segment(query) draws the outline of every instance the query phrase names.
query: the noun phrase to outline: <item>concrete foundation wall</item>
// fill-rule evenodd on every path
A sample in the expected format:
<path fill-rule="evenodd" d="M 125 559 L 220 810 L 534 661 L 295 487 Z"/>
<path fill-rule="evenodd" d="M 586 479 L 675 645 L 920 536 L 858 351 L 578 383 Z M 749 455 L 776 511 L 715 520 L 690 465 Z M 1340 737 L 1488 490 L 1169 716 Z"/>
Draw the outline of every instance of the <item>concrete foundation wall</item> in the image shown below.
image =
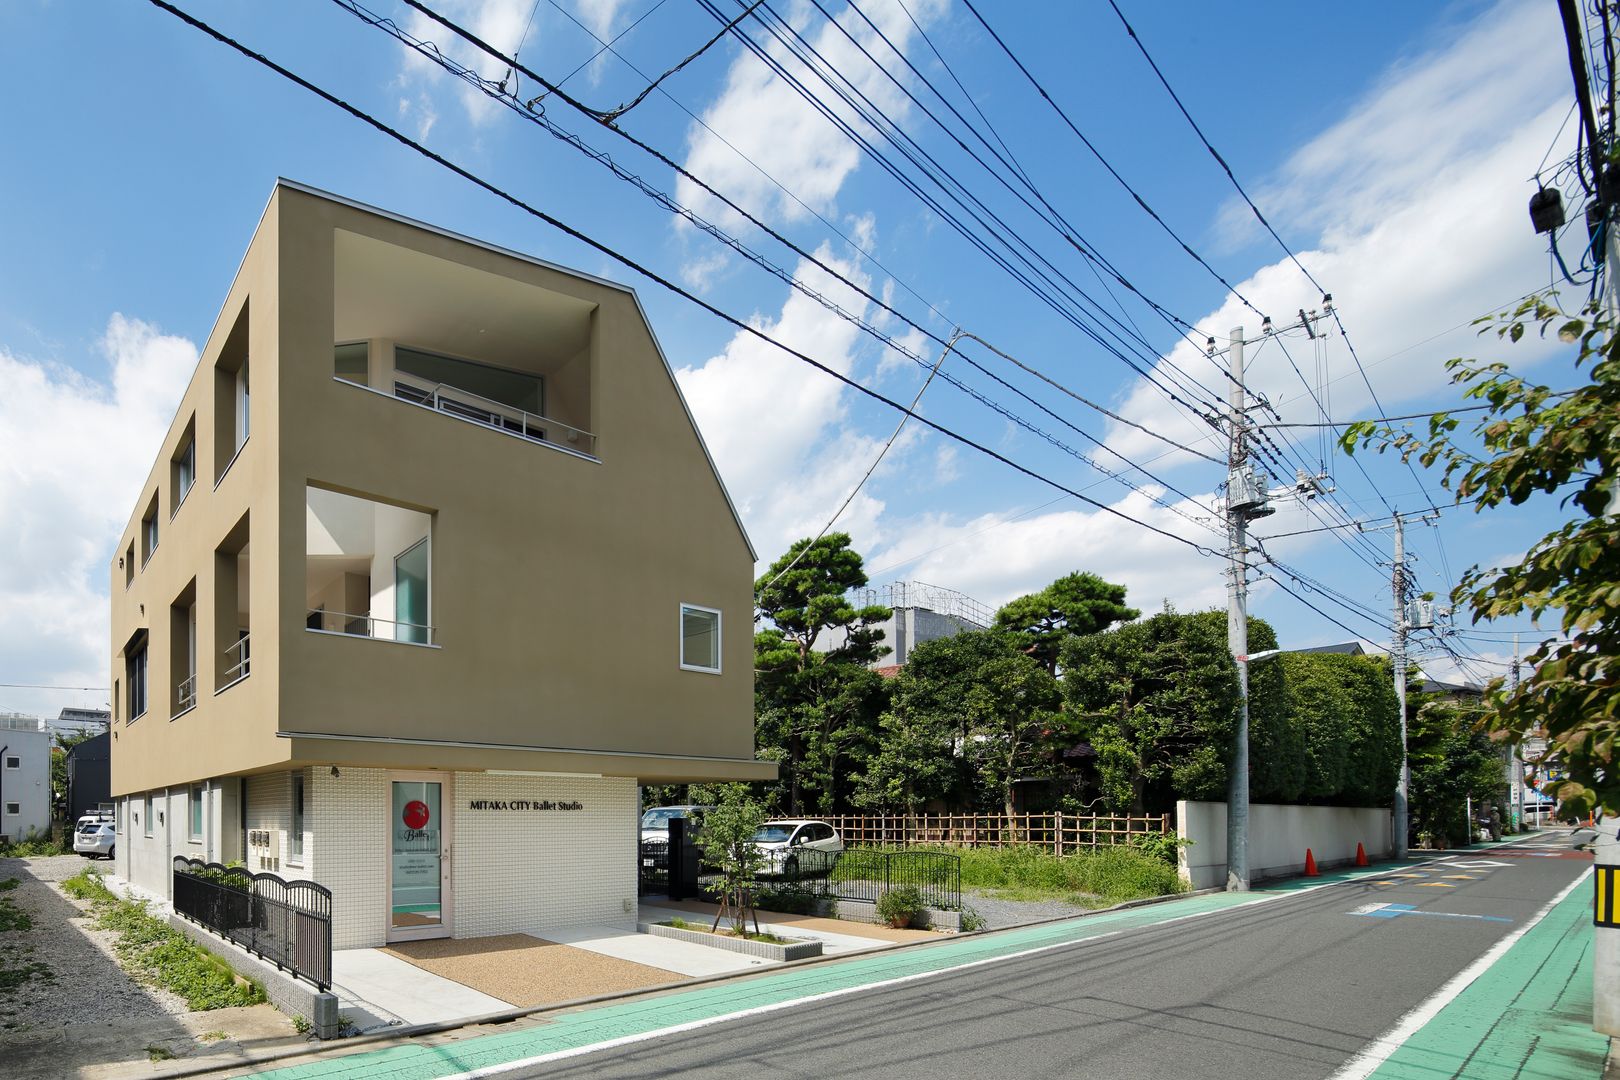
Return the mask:
<path fill-rule="evenodd" d="M 1359 842 L 1370 858 L 1389 855 L 1391 851 L 1391 810 L 1379 808 L 1250 804 L 1249 853 L 1250 879 L 1286 876 L 1303 871 L 1307 848 L 1321 867 L 1352 862 Z M 1179 851 L 1179 875 L 1195 889 L 1214 887 L 1226 883 L 1226 849 L 1227 809 L 1224 802 L 1177 801 L 1176 808 L 1178 835 L 1193 842 Z"/>

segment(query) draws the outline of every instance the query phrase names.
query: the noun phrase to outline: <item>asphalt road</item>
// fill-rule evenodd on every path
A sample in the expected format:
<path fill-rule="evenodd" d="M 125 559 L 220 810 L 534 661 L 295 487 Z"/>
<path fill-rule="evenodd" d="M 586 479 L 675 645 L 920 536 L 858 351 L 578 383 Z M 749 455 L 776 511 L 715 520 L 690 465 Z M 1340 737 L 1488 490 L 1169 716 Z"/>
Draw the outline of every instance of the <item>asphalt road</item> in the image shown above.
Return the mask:
<path fill-rule="evenodd" d="M 658 1077 L 699 1073 L 707 1078 L 806 1077 L 881 1077 L 885 1080 L 940 1080 L 944 1078 L 1197 1078 L 1201 1080 L 1308 1080 L 1329 1075 L 1507 934 L 1521 926 L 1590 865 L 1560 836 L 1558 853 L 1543 845 L 1452 856 L 1448 863 L 1414 862 L 1387 875 L 1294 895 L 1272 902 L 1061 947 L 1055 950 L 733 1021 L 543 1065 L 508 1075 L 562 1077 Z M 1389 903 L 1437 914 L 1370 917 L 1355 910 Z"/>

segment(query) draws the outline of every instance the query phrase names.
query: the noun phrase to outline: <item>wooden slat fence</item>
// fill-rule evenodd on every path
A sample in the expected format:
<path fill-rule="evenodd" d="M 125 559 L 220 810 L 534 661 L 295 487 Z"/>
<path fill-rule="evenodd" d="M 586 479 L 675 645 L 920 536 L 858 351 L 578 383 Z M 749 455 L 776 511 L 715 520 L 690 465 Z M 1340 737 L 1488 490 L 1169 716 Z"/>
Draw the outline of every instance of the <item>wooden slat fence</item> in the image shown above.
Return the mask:
<path fill-rule="evenodd" d="M 1131 836 L 1174 832 L 1174 815 L 1130 816 L 1080 815 L 1052 812 L 1016 814 L 1010 819 L 1003 814 L 830 815 L 821 818 L 837 829 L 846 845 L 903 846 L 939 844 L 970 847 L 1038 846 L 1059 855 L 1127 841 Z"/>

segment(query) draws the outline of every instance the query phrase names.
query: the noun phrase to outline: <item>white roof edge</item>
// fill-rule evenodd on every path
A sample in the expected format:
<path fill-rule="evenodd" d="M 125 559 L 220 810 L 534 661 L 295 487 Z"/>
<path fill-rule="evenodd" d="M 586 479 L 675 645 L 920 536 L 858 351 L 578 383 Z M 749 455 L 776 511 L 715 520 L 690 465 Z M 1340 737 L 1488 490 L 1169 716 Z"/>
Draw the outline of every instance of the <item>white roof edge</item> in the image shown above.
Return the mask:
<path fill-rule="evenodd" d="M 513 258 L 540 267 L 586 280 L 627 294 L 635 304 L 683 409 L 753 561 L 757 564 L 759 556 L 681 388 L 677 377 L 637 291 L 633 287 L 456 232 L 283 177 L 277 177 L 276 185 L 311 195 Z"/>

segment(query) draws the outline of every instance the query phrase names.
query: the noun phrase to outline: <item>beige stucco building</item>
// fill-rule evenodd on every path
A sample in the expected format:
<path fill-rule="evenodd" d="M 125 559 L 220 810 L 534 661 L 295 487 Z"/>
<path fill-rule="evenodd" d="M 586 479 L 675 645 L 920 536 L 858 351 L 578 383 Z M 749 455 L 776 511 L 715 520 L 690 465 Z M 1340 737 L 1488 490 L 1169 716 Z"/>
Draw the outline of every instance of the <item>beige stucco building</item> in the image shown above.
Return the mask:
<path fill-rule="evenodd" d="M 112 560 L 113 793 L 119 805 L 118 872 L 141 886 L 166 892 L 172 857 L 186 855 L 322 882 L 334 891 L 334 943 L 341 948 L 412 936 L 466 936 L 635 919 L 638 783 L 770 778 L 776 766 L 753 759 L 752 550 L 633 291 L 282 180 L 274 190 Z"/>

